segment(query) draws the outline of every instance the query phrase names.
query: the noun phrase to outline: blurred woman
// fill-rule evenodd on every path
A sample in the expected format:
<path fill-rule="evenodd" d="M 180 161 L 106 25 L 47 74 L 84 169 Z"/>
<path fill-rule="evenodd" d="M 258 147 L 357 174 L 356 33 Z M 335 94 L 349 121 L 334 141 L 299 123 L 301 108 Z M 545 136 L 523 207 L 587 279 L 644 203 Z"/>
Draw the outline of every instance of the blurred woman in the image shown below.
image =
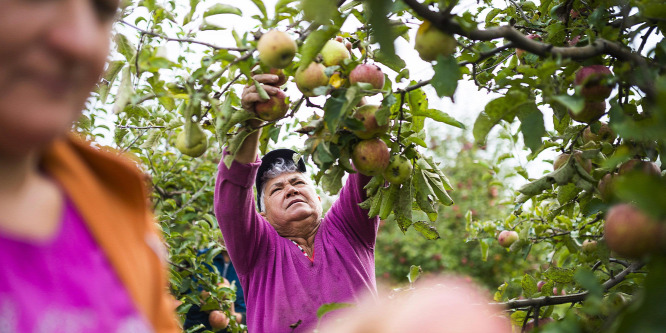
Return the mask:
<path fill-rule="evenodd" d="M 118 5 L 117 0 L 0 0 L 0 332 L 174 332 L 178 329 L 166 289 L 166 277 L 162 259 L 162 245 L 148 209 L 141 175 L 133 164 L 115 154 L 99 151 L 68 133 L 103 71 L 108 52 L 111 28 Z"/>

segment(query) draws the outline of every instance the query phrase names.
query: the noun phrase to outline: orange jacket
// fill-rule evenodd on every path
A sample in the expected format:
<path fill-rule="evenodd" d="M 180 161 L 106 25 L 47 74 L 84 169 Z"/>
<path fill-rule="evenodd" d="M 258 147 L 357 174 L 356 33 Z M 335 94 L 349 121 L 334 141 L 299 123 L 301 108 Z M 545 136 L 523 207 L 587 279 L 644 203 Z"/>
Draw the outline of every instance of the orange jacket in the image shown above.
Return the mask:
<path fill-rule="evenodd" d="M 147 202 L 147 193 L 142 175 L 130 161 L 113 153 L 103 152 L 93 147 L 72 135 L 52 143 L 43 155 L 41 164 L 48 174 L 54 177 L 74 203 L 94 238 L 107 256 L 112 266 L 127 290 L 137 308 L 152 325 L 156 332 L 180 332 L 175 318 L 172 300 L 167 291 L 166 269 L 163 258 L 166 254 Z"/>

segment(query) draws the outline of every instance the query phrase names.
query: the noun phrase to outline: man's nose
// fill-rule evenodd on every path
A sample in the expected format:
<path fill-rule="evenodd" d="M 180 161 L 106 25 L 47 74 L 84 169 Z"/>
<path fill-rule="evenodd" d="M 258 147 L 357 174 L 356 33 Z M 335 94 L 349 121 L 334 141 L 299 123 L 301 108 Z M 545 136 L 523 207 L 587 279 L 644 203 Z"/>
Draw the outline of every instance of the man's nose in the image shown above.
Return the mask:
<path fill-rule="evenodd" d="M 286 192 L 288 197 L 294 195 L 299 194 L 299 193 L 298 189 L 294 186 L 291 185 L 287 185 Z"/>
<path fill-rule="evenodd" d="M 62 0 L 61 4 L 58 8 L 58 13 L 54 13 L 52 25 L 47 38 L 49 45 L 65 57 L 75 61 L 89 56 L 97 52 L 101 44 L 100 38 L 106 37 L 99 34 L 102 24 L 95 10 L 94 6 L 90 0 Z"/>

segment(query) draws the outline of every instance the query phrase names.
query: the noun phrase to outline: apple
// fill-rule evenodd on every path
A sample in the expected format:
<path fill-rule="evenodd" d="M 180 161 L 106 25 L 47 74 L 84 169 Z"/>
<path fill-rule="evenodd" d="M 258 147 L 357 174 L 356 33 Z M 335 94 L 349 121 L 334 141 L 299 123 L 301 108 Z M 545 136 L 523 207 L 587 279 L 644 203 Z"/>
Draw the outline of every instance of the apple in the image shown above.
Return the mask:
<path fill-rule="evenodd" d="M 378 138 L 374 138 L 361 141 L 354 146 L 352 154 L 352 160 L 357 170 L 362 174 L 369 176 L 373 176 L 382 174 L 389 164 L 390 154 L 387 146 L 385 142 Z"/>
<path fill-rule="evenodd" d="M 375 115 L 380 106 L 367 104 L 358 108 L 354 113 L 353 117 L 359 120 L 363 123 L 364 129 L 362 130 L 356 130 L 352 132 L 357 136 L 362 139 L 369 139 L 373 137 L 377 136 L 388 131 L 388 123 L 380 127 L 377 123 Z"/>
<path fill-rule="evenodd" d="M 278 86 L 278 87 L 284 85 L 287 81 L 287 76 L 285 75 L 283 70 L 278 68 L 271 68 L 268 73 L 271 74 L 277 75 L 278 77 L 278 82 L 275 83 L 271 85 Z"/>
<path fill-rule="evenodd" d="M 436 60 L 438 55 L 448 56 L 452 54 L 456 51 L 457 43 L 456 39 L 452 36 L 432 26 L 429 21 L 424 21 L 419 27 L 416 34 L 414 48 L 419 54 L 419 55 L 423 60 L 428 62 Z"/>
<path fill-rule="evenodd" d="M 581 151 L 575 150 L 574 153 L 574 157 L 577 161 L 583 168 L 586 172 L 591 173 L 592 169 L 592 161 L 583 158 Z M 553 165 L 554 171 L 564 166 L 569 159 L 570 154 L 566 153 L 562 153 L 554 160 Z"/>
<path fill-rule="evenodd" d="M 609 248 L 613 251 L 622 256 L 633 258 L 639 258 L 657 250 L 664 244 L 664 230 L 661 224 L 631 204 L 624 203 L 613 206 L 607 213 L 604 234 L 604 238 Z"/>
<path fill-rule="evenodd" d="M 490 186 L 488 189 L 488 196 L 491 198 L 497 198 L 499 194 L 499 191 L 497 187 L 495 186 Z"/>
<path fill-rule="evenodd" d="M 376 65 L 372 64 L 360 64 L 353 69 L 350 73 L 349 78 L 351 85 L 359 82 L 363 82 L 371 84 L 374 89 L 382 89 L 384 85 L 384 81 L 385 79 L 384 74 L 380 68 Z"/>
<path fill-rule="evenodd" d="M 537 34 L 530 34 L 525 37 L 531 40 L 541 40 L 541 36 Z M 516 56 L 520 59 L 522 59 L 524 55 L 525 51 L 525 50 L 517 48 L 516 49 Z"/>
<path fill-rule="evenodd" d="M 589 254 L 595 252 L 597 248 L 597 241 L 593 240 L 589 240 L 587 239 L 583 241 L 582 245 L 582 249 L 584 253 L 588 253 Z"/>
<path fill-rule="evenodd" d="M 280 69 L 285 68 L 290 65 L 297 50 L 297 46 L 295 42 L 287 33 L 276 30 L 271 30 L 261 36 L 257 44 L 257 49 L 259 53 L 259 59 L 267 66 Z"/>
<path fill-rule="evenodd" d="M 186 125 L 186 129 L 177 135 L 175 146 L 181 153 L 193 157 L 200 157 L 207 149 L 208 145 L 208 141 L 202 128 L 198 124 Z"/>
<path fill-rule="evenodd" d="M 619 170 L 619 174 L 625 174 L 631 171 L 636 171 L 644 173 L 648 175 L 655 176 L 661 176 L 661 171 L 657 165 L 653 162 L 636 159 L 632 159 L 625 162 L 620 166 Z"/>
<path fill-rule="evenodd" d="M 605 114 L 606 108 L 606 103 L 603 99 L 599 101 L 586 101 L 583 109 L 577 114 L 569 110 L 569 114 L 572 119 L 579 122 L 586 123 L 592 123 L 600 118 Z"/>
<path fill-rule="evenodd" d="M 498 237 L 498 241 L 500 245 L 501 246 L 507 248 L 509 247 L 520 238 L 516 231 L 508 230 L 504 230 L 502 231 L 501 231 Z"/>
<path fill-rule="evenodd" d="M 609 97 L 613 89 L 613 85 L 607 82 L 610 77 L 612 77 L 612 73 L 606 66 L 600 65 L 593 65 L 589 66 L 586 66 L 578 70 L 575 77 L 574 84 L 581 87 L 581 93 L 587 101 L 602 101 Z"/>
<path fill-rule="evenodd" d="M 350 53 L 351 53 L 352 49 L 352 43 L 348 41 L 346 41 L 345 44 L 345 46 Z"/>
<path fill-rule="evenodd" d="M 614 196 L 614 190 L 613 185 L 615 178 L 619 175 L 616 173 L 608 173 L 601 178 L 598 184 L 597 188 L 599 191 L 601 199 L 605 202 L 608 202 L 612 200 Z"/>
<path fill-rule="evenodd" d="M 388 167 L 385 170 L 383 175 L 386 180 L 393 184 L 401 184 L 411 177 L 413 167 L 411 162 L 405 157 L 401 155 L 395 155 L 390 158 Z"/>
<path fill-rule="evenodd" d="M 613 142 L 616 136 L 614 132 L 610 128 L 608 124 L 604 122 L 601 122 L 601 125 L 597 133 L 593 133 L 590 126 L 585 128 L 582 135 L 583 143 L 587 143 L 593 141 L 597 142 L 600 141 Z"/>
<path fill-rule="evenodd" d="M 223 312 L 218 310 L 214 310 L 209 313 L 209 322 L 213 330 L 216 331 L 226 328 L 229 324 L 230 320 L 229 319 Z"/>
<path fill-rule="evenodd" d="M 539 292 L 541 292 L 542 288 L 546 283 L 545 281 L 541 280 L 537 283 L 537 288 Z"/>
<path fill-rule="evenodd" d="M 313 90 L 318 87 L 328 85 L 329 79 L 325 73 L 325 66 L 319 63 L 311 62 L 303 71 L 299 68 L 296 72 L 294 78 L 296 84 L 298 88 L 305 96 L 310 97 L 314 96 Z"/>
<path fill-rule="evenodd" d="M 274 95 L 269 96 L 269 100 L 255 103 L 254 110 L 257 116 L 262 119 L 268 121 L 273 121 L 278 119 L 284 117 L 287 112 L 289 108 L 288 104 L 285 102 L 286 96 L 284 92 L 280 90 Z"/>
<path fill-rule="evenodd" d="M 336 65 L 340 65 L 345 59 L 350 59 L 351 55 L 345 45 L 341 41 L 333 40 L 328 40 L 322 49 L 321 52 L 323 60 L 323 64 L 327 67 Z"/>

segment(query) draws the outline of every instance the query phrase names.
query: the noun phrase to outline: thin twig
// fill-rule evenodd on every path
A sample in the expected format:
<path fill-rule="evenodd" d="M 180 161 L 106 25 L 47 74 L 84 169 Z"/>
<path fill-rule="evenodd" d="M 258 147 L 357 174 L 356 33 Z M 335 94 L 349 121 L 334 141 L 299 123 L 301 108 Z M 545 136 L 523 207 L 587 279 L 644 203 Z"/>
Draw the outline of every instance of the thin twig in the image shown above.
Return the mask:
<path fill-rule="evenodd" d="M 136 126 L 118 125 L 117 126 L 118 128 L 125 129 L 139 129 L 143 130 L 147 129 L 164 128 L 167 126 L 140 126 L 142 127 Z"/>
<path fill-rule="evenodd" d="M 176 38 L 170 37 L 153 32 L 142 29 L 123 20 L 119 20 L 119 22 L 124 24 L 135 29 L 143 34 L 149 35 L 161 38 L 170 41 L 185 43 L 197 44 L 209 47 L 218 50 L 223 50 L 244 52 L 249 50 L 248 48 L 228 47 L 223 47 L 204 42 L 191 39 L 181 38 Z"/>

